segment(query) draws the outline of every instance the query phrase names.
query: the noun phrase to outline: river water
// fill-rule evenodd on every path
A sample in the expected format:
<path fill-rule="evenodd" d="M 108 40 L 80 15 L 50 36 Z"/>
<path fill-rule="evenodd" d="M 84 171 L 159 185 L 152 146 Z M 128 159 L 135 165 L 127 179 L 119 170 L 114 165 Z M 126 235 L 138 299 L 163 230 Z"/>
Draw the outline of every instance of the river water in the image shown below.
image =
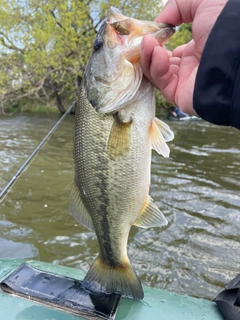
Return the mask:
<path fill-rule="evenodd" d="M 130 234 L 128 250 L 130 259 L 143 284 L 193 296 L 213 299 L 224 286 L 229 281 L 239 272 L 240 260 L 240 141 L 240 132 L 235 129 L 211 125 L 203 121 L 185 123 L 168 122 L 176 137 L 169 145 L 171 151 L 169 159 L 165 159 L 154 152 L 152 160 L 152 174 L 151 195 L 169 221 L 168 226 L 163 228 L 152 228 L 144 230 L 133 227 Z M 73 178 L 72 141 L 74 118 L 67 116 L 12 188 L 0 204 L 0 258 L 20 258 L 35 259 L 87 270 L 99 251 L 94 233 L 90 232 L 76 222 L 68 213 L 68 201 Z M 0 116 L 0 190 L 4 187 L 60 117 L 57 115 L 15 115 L 8 117 Z"/>

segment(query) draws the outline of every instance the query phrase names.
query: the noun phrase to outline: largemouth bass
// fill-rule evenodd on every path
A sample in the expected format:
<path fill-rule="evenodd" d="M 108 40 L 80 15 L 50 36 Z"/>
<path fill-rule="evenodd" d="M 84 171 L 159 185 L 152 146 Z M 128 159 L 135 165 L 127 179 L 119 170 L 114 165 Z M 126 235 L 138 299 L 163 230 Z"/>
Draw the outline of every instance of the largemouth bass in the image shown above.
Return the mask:
<path fill-rule="evenodd" d="M 168 222 L 149 195 L 151 158 L 151 149 L 154 149 L 165 157 L 169 157 L 169 149 L 165 141 L 173 140 L 173 133 L 167 125 L 155 117 L 155 98 L 152 85 L 143 75 L 140 63 L 140 45 L 142 37 L 147 34 L 152 34 L 160 43 L 164 43 L 174 32 L 173 26 L 129 18 L 123 15 L 116 9 L 111 7 L 107 18 L 102 25 L 93 44 L 93 50 L 85 71 L 82 81 L 77 104 L 74 145 L 75 178 L 70 201 L 70 212 L 78 221 L 89 229 L 96 231 L 99 247 L 99 254 L 87 273 L 84 283 L 88 289 L 109 293 L 116 292 L 130 298 L 143 299 L 143 291 L 140 281 L 131 266 L 127 254 L 127 243 L 130 229 L 133 224 L 144 228 L 158 226 L 165 226 Z"/>

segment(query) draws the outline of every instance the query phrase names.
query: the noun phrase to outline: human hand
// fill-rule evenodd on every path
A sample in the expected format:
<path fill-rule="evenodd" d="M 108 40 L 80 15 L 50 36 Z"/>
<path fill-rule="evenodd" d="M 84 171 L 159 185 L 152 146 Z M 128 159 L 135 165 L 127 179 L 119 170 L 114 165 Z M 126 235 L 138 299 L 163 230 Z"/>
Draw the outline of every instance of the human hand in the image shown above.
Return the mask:
<path fill-rule="evenodd" d="M 178 47 L 171 52 L 167 51 L 162 47 L 158 43 L 152 36 L 144 36 L 141 49 L 141 63 L 144 74 L 156 87 L 160 89 L 164 97 L 173 104 L 178 106 L 182 111 L 192 115 L 196 114 L 193 108 L 193 94 L 196 76 L 203 50 L 209 34 L 215 22 L 228 0 L 169 0 L 155 21 L 170 24 L 177 26 L 183 23 L 188 23 L 192 22 L 192 31 L 193 39 L 188 44 Z"/>

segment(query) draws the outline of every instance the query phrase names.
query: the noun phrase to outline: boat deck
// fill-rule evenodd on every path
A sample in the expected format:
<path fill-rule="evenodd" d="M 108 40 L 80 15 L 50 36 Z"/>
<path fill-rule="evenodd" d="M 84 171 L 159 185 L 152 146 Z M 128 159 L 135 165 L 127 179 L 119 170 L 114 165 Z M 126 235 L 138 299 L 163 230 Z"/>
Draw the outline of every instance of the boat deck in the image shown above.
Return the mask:
<path fill-rule="evenodd" d="M 121 298 L 116 315 L 115 320 L 204 320 L 224 320 L 217 308 L 216 304 L 207 300 L 177 294 L 166 291 L 145 286 L 144 289 L 145 296 L 143 301 L 136 301 L 124 298 Z M 0 288 L 0 319 L 9 320 L 78 320 L 82 319 L 75 315 L 54 309 L 32 301 L 30 300 L 10 295 L 4 292 Z M 38 269 L 62 275 L 80 280 L 84 278 L 84 273 L 80 270 L 70 268 L 37 261 L 33 261 L 6 259 L 0 259 L 0 282 L 11 272 L 18 268 L 22 263 L 26 262 L 30 265 Z"/>

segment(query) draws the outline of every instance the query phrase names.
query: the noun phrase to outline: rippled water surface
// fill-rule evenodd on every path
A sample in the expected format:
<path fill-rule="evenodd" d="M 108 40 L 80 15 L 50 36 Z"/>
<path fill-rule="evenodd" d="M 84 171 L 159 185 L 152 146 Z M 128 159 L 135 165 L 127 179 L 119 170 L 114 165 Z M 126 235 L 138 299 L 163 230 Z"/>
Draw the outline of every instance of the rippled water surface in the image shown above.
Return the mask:
<path fill-rule="evenodd" d="M 176 292 L 211 299 L 215 297 L 225 284 L 239 272 L 240 260 L 240 138 L 240 132 L 234 129 L 211 125 L 203 121 L 187 123 L 169 123 L 175 134 L 175 139 L 169 145 L 171 150 L 170 159 L 165 159 L 153 152 L 151 194 L 169 221 L 168 227 L 143 230 L 133 227 L 129 239 L 129 257 L 143 284 Z M 73 116 L 67 116 L 12 188 L 0 205 L 0 258 L 12 257 L 21 258 L 31 258 L 87 270 L 99 251 L 95 236 L 80 225 L 68 214 L 68 202 L 73 176 L 72 144 L 73 124 Z M 56 115 L 15 115 L 10 117 L 0 117 L 0 190 L 4 187 L 60 117 Z"/>

